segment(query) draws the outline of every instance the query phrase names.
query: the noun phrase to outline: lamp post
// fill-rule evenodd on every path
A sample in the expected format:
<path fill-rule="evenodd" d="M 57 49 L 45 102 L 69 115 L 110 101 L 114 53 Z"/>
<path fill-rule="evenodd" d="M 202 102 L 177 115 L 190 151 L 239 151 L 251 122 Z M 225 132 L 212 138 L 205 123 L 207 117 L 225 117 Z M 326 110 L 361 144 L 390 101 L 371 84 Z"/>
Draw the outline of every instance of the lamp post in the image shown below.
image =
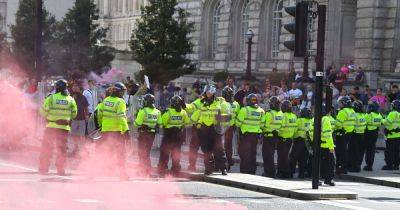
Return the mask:
<path fill-rule="evenodd" d="M 35 62 L 36 78 L 37 82 L 40 82 L 42 77 L 42 38 L 43 24 L 42 26 L 43 20 L 43 0 L 36 0 L 36 16 L 35 35 Z"/>
<path fill-rule="evenodd" d="M 245 78 L 246 80 L 250 80 L 254 77 L 252 77 L 251 68 L 252 55 L 251 54 L 252 50 L 251 52 L 253 42 L 252 40 L 254 36 L 254 35 L 253 31 L 249 29 L 246 33 L 245 36 L 247 40 L 248 47 L 247 56 L 247 64 Z"/>

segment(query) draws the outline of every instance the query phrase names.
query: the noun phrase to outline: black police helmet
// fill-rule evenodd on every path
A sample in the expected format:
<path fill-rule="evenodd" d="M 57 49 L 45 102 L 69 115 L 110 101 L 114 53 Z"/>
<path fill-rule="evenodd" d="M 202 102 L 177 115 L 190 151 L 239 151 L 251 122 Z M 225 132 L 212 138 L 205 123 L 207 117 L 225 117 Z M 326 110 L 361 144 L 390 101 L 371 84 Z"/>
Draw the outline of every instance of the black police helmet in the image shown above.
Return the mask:
<path fill-rule="evenodd" d="M 338 102 L 339 102 L 339 105 L 343 108 L 348 108 L 352 107 L 352 105 L 351 98 L 348 96 L 344 96 L 340 98 Z"/>
<path fill-rule="evenodd" d="M 292 112 L 292 105 L 290 101 L 286 100 L 282 102 L 281 107 L 282 112 L 289 113 L 287 112 Z"/>
<path fill-rule="evenodd" d="M 128 89 L 126 87 L 122 82 L 118 82 L 114 84 L 115 89 L 118 91 L 124 91 Z"/>
<path fill-rule="evenodd" d="M 362 102 L 358 100 L 357 100 L 355 101 L 354 101 L 352 105 L 355 112 L 359 113 L 363 113 L 364 111 Z"/>
<path fill-rule="evenodd" d="M 379 107 L 380 109 L 378 102 L 374 101 L 370 101 L 368 105 L 367 110 L 368 113 L 374 112 L 378 113 L 376 112 L 379 112 Z"/>
<path fill-rule="evenodd" d="M 325 103 L 323 103 L 321 108 L 321 112 L 322 116 L 328 115 L 327 114 L 327 107 Z"/>
<path fill-rule="evenodd" d="M 303 118 L 311 119 L 312 117 L 311 109 L 307 108 L 302 108 L 304 109 L 301 109 L 300 113 L 300 117 Z"/>
<path fill-rule="evenodd" d="M 59 79 L 61 80 L 57 80 L 54 85 L 55 85 L 55 88 L 57 92 L 63 91 L 67 91 L 66 90 L 68 86 L 68 82 L 64 79 Z"/>
<path fill-rule="evenodd" d="M 280 103 L 279 99 L 275 96 L 274 96 L 270 98 L 269 101 L 269 106 L 271 110 L 278 111 L 280 110 Z"/>
<path fill-rule="evenodd" d="M 146 107 L 154 107 L 155 99 L 154 95 L 150 94 L 147 94 L 143 96 L 143 106 Z"/>
<path fill-rule="evenodd" d="M 182 108 L 183 103 L 184 103 L 182 98 L 180 96 L 176 95 L 177 96 L 173 96 L 170 101 L 171 107 L 175 109 L 176 111 L 180 111 L 183 107 Z"/>
<path fill-rule="evenodd" d="M 231 102 L 232 102 L 232 98 L 233 100 L 234 93 L 233 89 L 229 87 L 225 87 L 222 91 L 222 96 L 226 101 Z"/>
<path fill-rule="evenodd" d="M 394 100 L 391 105 L 392 109 L 393 110 L 399 112 L 400 112 L 400 100 Z"/>
<path fill-rule="evenodd" d="M 258 99 L 256 95 L 254 94 L 249 94 L 248 96 L 247 94 L 246 100 L 246 104 L 249 106 L 256 106 L 258 103 Z"/>

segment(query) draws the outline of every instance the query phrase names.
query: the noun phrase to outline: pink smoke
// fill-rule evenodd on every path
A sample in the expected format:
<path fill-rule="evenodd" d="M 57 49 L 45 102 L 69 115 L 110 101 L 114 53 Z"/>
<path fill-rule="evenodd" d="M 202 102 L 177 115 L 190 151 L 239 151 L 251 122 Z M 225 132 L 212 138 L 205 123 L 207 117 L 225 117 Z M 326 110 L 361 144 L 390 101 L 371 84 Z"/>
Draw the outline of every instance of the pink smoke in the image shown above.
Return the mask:
<path fill-rule="evenodd" d="M 188 206 L 194 210 L 213 209 L 222 210 L 226 209 L 237 210 L 245 208 L 233 204 L 219 205 L 210 203 L 202 204 L 194 202 L 189 198 L 185 198 L 177 185 L 171 180 L 158 181 L 153 180 L 143 181 L 143 177 L 135 177 L 136 172 L 140 169 L 134 164 L 128 163 L 126 167 L 131 178 L 129 182 L 119 181 L 117 165 L 112 165 L 112 155 L 106 151 L 93 151 L 93 143 L 88 143 L 81 150 L 80 160 L 70 160 L 66 172 L 72 172 L 73 176 L 65 178 L 50 176 L 40 176 L 36 174 L 29 175 L 27 181 L 7 182 L 7 187 L 0 188 L 0 205 L 2 209 L 93 209 L 92 207 L 76 201 L 80 199 L 86 199 L 90 202 L 99 202 L 99 209 L 139 209 L 187 210 Z M 33 145 L 40 149 L 40 141 L 38 133 L 43 131 L 37 127 L 38 117 L 38 108 L 41 104 L 37 103 L 9 80 L 3 79 L 0 83 L 0 144 L 11 150 L 14 155 L 16 151 L 22 153 L 16 157 L 8 157 L 7 161 L 20 161 L 22 156 L 26 156 L 25 166 L 28 162 L 34 172 L 38 164 L 38 152 L 34 150 L 21 150 L 17 149 L 27 144 Z M 116 75 L 120 75 L 118 70 L 114 70 L 102 76 L 100 81 L 108 81 Z M 103 175 L 115 181 L 101 181 Z M 185 205 L 179 202 L 173 202 L 177 199 L 187 201 Z M 8 175 L 0 174 L 3 178 Z M 89 175 L 94 177 L 89 179 Z"/>
<path fill-rule="evenodd" d="M 95 74 L 97 73 L 91 72 L 89 75 L 90 78 L 94 80 L 99 84 L 109 84 L 114 82 L 121 81 L 123 78 L 123 71 L 119 70 L 115 68 L 113 68 L 108 71 L 100 75 Z"/>

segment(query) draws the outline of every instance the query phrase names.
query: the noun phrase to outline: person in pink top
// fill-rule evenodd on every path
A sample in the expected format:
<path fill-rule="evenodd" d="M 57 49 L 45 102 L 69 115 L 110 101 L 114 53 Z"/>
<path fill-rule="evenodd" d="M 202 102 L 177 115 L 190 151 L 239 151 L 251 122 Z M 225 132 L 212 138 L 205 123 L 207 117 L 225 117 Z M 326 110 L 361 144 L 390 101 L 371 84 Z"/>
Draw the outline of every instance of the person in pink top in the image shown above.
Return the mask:
<path fill-rule="evenodd" d="M 374 101 L 375 101 L 380 105 L 381 109 L 384 109 L 386 107 L 387 103 L 387 98 L 386 96 L 382 94 L 382 88 L 378 88 L 377 91 L 376 95 L 374 96 L 369 100 Z"/>
<path fill-rule="evenodd" d="M 340 71 L 346 76 L 346 80 L 348 76 L 350 72 L 350 71 L 347 64 L 345 64 L 341 67 Z"/>

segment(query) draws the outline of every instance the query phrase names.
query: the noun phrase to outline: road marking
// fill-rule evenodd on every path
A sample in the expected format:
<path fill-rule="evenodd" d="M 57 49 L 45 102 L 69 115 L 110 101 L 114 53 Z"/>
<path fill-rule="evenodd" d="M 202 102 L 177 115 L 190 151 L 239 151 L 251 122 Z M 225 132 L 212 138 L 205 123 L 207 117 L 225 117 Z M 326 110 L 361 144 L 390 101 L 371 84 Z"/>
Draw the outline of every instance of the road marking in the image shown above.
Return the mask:
<path fill-rule="evenodd" d="M 24 170 L 33 171 L 31 172 L 35 172 L 38 170 L 30 168 L 15 164 L 0 162 L 0 165 L 8 167 L 21 169 Z M 72 180 L 74 178 L 62 176 L 56 175 L 50 175 L 53 176 L 58 177 L 60 178 Z"/>
<path fill-rule="evenodd" d="M 337 207 L 350 209 L 355 210 L 373 210 L 371 209 L 362 207 L 354 206 L 333 201 L 321 200 L 323 201 L 312 201 L 313 203 L 317 203 L 326 205 L 333 206 Z"/>
<path fill-rule="evenodd" d="M 247 202 L 259 204 L 267 204 L 272 202 L 268 201 L 264 200 L 266 199 L 248 199 L 250 200 L 245 200 L 245 202 Z"/>
<path fill-rule="evenodd" d="M 99 200 L 91 199 L 74 199 L 75 201 L 83 203 L 100 203 L 100 201 Z"/>

